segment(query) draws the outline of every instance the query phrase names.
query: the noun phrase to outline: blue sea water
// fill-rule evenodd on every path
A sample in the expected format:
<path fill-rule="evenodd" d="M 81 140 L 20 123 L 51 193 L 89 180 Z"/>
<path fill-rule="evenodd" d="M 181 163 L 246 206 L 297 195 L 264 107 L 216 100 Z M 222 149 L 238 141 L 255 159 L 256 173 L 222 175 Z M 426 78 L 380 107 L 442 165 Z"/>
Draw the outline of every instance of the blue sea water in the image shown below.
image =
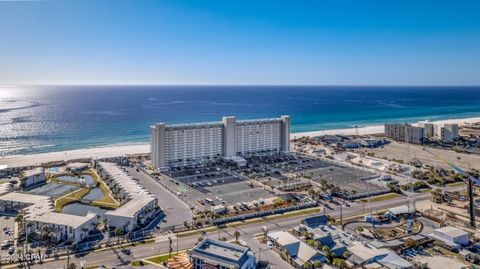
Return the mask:
<path fill-rule="evenodd" d="M 435 120 L 453 118 L 462 118 L 480 116 L 480 87 L 348 87 L 344 86 L 328 87 L 306 86 L 49 86 L 21 88 L 2 86 L 0 90 L 0 156 L 39 153 L 134 142 L 147 142 L 149 138 L 149 125 L 158 122 L 174 123 L 204 121 L 219 121 L 223 115 L 235 115 L 240 119 L 276 117 L 287 114 L 292 116 L 292 132 L 299 132 L 383 124 L 385 122 L 414 122 L 418 120 Z"/>

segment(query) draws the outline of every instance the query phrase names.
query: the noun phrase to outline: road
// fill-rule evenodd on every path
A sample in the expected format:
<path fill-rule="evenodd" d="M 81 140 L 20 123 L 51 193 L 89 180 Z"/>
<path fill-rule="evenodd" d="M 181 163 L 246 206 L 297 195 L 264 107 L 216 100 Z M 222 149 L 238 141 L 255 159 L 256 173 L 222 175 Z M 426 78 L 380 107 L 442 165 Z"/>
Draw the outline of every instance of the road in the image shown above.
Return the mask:
<path fill-rule="evenodd" d="M 278 230 L 285 230 L 300 224 L 300 220 L 310 215 L 304 215 L 302 216 L 280 218 L 273 221 L 267 221 L 263 223 L 246 224 L 235 228 L 227 228 L 205 234 L 206 236 L 214 238 L 220 238 L 224 237 L 228 240 L 234 240 L 234 230 L 240 231 L 240 239 L 250 243 L 256 235 L 262 233 L 262 227 L 265 226 L 271 231 Z M 81 261 L 85 267 L 102 265 L 112 267 L 121 268 L 122 264 L 119 258 L 111 249 L 98 252 L 93 252 L 81 257 L 72 257 L 70 262 L 74 262 L 78 265 Z M 130 260 L 134 260 L 168 252 L 168 237 L 164 235 L 156 238 L 154 243 L 140 245 L 130 248 L 132 254 L 124 259 Z M 381 210 L 401 205 L 405 205 L 407 201 L 406 197 L 402 197 L 374 203 L 372 201 L 372 207 Z M 199 234 L 195 235 L 179 238 L 178 243 L 178 249 L 188 249 L 193 247 L 198 241 Z M 343 207 L 343 214 L 344 218 L 358 215 L 363 213 L 363 204 L 355 203 L 348 207 Z M 65 259 L 46 263 L 42 265 L 36 265 L 32 268 L 62 268 L 66 263 Z M 337 219 L 340 217 L 340 211 L 338 205 L 332 210 L 327 210 L 327 214 Z M 416 201 L 430 199 L 430 193 L 419 193 L 416 197 Z M 174 242 L 173 250 L 177 249 L 176 240 L 174 238 Z M 253 251 L 258 251 L 258 246 L 253 246 Z M 309 216 L 319 215 L 316 213 Z M 280 262 L 276 260 L 275 263 Z"/>
<path fill-rule="evenodd" d="M 141 171 L 137 172 L 135 168 L 127 168 L 127 172 L 134 178 L 138 179 L 140 184 L 150 191 L 154 195 L 157 197 L 159 206 L 160 206 L 166 215 L 166 222 L 161 223 L 161 227 L 162 226 L 182 225 L 185 221 L 189 222 L 192 221 L 192 212 L 187 204 L 181 200 L 148 175 Z"/>

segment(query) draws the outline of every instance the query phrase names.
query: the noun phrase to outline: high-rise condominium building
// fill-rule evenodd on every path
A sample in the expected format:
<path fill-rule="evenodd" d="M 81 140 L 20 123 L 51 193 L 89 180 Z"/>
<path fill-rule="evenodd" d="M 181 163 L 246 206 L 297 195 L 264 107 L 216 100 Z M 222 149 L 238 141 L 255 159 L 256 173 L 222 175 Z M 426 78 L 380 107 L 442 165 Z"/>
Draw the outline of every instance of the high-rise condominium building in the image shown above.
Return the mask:
<path fill-rule="evenodd" d="M 424 134 L 424 128 L 420 127 L 416 127 L 408 124 L 390 124 L 386 123 L 385 126 L 385 136 L 397 141 L 405 142 L 409 143 L 420 144 L 423 142 Z"/>
<path fill-rule="evenodd" d="M 221 122 L 196 123 L 167 125 L 163 122 L 150 126 L 151 140 L 151 156 L 154 167 L 159 168 L 184 165 L 221 158 L 244 157 L 255 155 L 261 155 L 285 152 L 289 152 L 290 144 L 290 116 L 271 119 L 245 120 L 237 121 L 234 116 L 223 117 Z"/>

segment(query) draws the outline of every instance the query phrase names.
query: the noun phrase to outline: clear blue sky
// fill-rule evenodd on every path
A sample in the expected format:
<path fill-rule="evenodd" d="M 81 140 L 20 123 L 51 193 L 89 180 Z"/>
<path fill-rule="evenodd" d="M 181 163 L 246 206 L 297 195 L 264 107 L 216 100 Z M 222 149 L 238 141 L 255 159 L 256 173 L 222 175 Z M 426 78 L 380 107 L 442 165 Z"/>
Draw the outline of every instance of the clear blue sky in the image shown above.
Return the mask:
<path fill-rule="evenodd" d="M 229 0 L 207 1 L 186 0 L 156 1 L 89 0 L 69 1 L 28 1 L 0 0 L 0 84 L 122 84 L 292 84 L 343 85 L 480 85 L 480 1 L 404 0 L 357 0 L 345 1 L 339 0 L 293 1 Z"/>

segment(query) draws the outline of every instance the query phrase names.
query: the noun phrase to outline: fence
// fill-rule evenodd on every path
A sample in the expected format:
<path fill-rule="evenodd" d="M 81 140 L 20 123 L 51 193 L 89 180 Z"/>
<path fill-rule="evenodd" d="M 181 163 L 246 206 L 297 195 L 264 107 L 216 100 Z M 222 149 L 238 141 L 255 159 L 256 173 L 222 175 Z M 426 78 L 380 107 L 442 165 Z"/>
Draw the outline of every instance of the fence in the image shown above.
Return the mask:
<path fill-rule="evenodd" d="M 266 211 L 262 211 L 241 215 L 219 219 L 215 219 L 213 220 L 213 224 L 217 225 L 229 223 L 229 222 L 240 221 L 255 218 L 262 217 L 270 215 L 283 213 L 286 212 L 298 210 L 311 207 L 318 206 L 318 202 L 307 202 L 309 203 L 305 203 L 293 206 L 281 208 L 274 209 Z"/>

